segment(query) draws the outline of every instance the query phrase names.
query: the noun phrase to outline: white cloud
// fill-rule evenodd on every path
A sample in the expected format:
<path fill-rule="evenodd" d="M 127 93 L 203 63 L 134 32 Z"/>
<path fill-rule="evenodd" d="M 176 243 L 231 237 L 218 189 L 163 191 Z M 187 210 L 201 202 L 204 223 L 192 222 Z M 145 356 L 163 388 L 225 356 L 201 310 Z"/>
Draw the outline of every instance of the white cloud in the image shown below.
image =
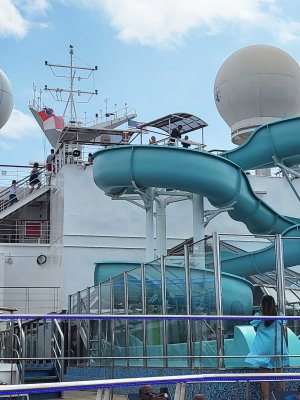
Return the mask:
<path fill-rule="evenodd" d="M 1 0 L 0 15 L 0 36 L 4 37 L 13 36 L 21 38 L 25 36 L 29 28 L 29 23 L 23 18 L 18 9 L 11 0 Z"/>
<path fill-rule="evenodd" d="M 32 18 L 34 15 L 44 13 L 50 6 L 49 0 L 0 0 L 1 4 L 0 9 L 0 37 L 9 37 L 24 38 L 32 26 L 41 26 L 37 23 L 33 23 Z"/>
<path fill-rule="evenodd" d="M 176 47 L 184 42 L 187 35 L 196 30 L 201 34 L 211 35 L 220 33 L 229 26 L 258 29 L 264 29 L 282 41 L 288 41 L 299 39 L 300 24 L 295 21 L 287 21 L 281 0 L 241 0 L 204 0 L 82 0 L 60 0 L 67 4 L 89 8 L 103 15 L 103 11 L 109 16 L 111 25 L 116 29 L 119 38 L 126 42 L 137 42 L 144 45 L 163 47 Z"/>
<path fill-rule="evenodd" d="M 21 140 L 28 137 L 36 136 L 40 133 L 40 129 L 36 122 L 34 118 L 26 114 L 19 110 L 14 109 L 8 121 L 4 127 L 0 131 L 0 139 L 6 139 Z"/>

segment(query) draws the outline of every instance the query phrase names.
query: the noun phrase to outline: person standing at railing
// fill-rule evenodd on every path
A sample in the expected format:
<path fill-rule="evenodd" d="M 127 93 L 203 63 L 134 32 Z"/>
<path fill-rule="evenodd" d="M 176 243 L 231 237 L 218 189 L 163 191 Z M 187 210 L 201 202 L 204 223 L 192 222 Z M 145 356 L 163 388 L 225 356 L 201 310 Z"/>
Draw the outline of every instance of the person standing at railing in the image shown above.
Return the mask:
<path fill-rule="evenodd" d="M 191 144 L 189 141 L 189 137 L 186 135 L 184 138 L 184 140 L 182 140 L 182 147 L 184 148 L 188 148 L 192 145 Z"/>
<path fill-rule="evenodd" d="M 178 127 L 175 127 L 172 131 L 170 136 L 169 145 L 170 145 L 174 146 L 177 139 L 181 139 L 181 135 L 182 125 L 178 125 Z"/>
<path fill-rule="evenodd" d="M 17 202 L 18 202 L 17 195 L 17 188 L 16 184 L 17 184 L 16 180 L 12 180 L 12 183 L 9 194 L 9 205 L 11 205 Z"/>
<path fill-rule="evenodd" d="M 93 155 L 94 154 L 90 153 L 88 155 L 88 165 L 93 165 Z"/>
<path fill-rule="evenodd" d="M 149 144 L 152 145 L 157 145 L 156 137 L 155 136 L 151 136 L 150 141 L 149 139 Z"/>
<path fill-rule="evenodd" d="M 36 163 L 34 163 L 33 168 L 31 171 L 31 173 L 29 179 L 29 183 L 31 187 L 29 193 L 30 194 L 31 194 L 36 184 L 37 186 L 38 184 L 37 188 L 38 190 L 41 186 L 41 183 L 38 177 L 40 173 L 39 169 L 39 165 L 36 161 Z"/>
<path fill-rule="evenodd" d="M 268 373 L 273 371 L 280 372 L 281 368 L 289 365 L 287 346 L 285 338 L 285 327 L 286 321 L 282 320 L 266 320 L 254 319 L 249 323 L 254 327 L 256 334 L 251 351 L 248 355 L 250 357 L 245 359 L 245 362 L 257 367 L 259 367 L 261 373 Z M 274 298 L 269 295 L 264 295 L 261 301 L 260 312 L 256 313 L 255 316 L 272 316 L 283 315 L 282 313 L 278 313 L 276 307 Z M 261 388 L 263 396 L 263 400 L 269 400 L 269 381 L 261 381 Z M 276 382 L 279 389 L 283 388 L 282 382 Z"/>
<path fill-rule="evenodd" d="M 47 182 L 49 186 L 51 183 L 51 178 L 52 174 L 54 171 L 54 163 L 55 153 L 54 149 L 51 149 L 51 151 L 49 155 L 47 156 L 46 160 L 47 178 Z"/>
<path fill-rule="evenodd" d="M 51 149 L 51 151 L 49 155 L 47 157 L 46 161 L 46 165 L 47 171 L 52 172 L 53 170 L 53 162 L 55 157 L 54 150 L 55 149 Z"/>

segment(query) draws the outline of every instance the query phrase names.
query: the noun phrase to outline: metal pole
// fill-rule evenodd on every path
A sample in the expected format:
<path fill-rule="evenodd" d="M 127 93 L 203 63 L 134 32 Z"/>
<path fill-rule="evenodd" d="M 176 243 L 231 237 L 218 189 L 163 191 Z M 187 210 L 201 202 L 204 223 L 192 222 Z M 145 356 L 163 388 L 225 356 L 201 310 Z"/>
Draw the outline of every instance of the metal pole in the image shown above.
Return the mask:
<path fill-rule="evenodd" d="M 128 292 L 129 294 L 128 287 L 128 272 L 124 271 L 123 275 L 124 289 L 124 308 L 125 314 L 129 314 L 129 299 Z M 129 366 L 129 361 L 128 356 L 130 355 L 129 346 L 130 346 L 129 339 L 129 331 L 128 320 L 125 320 L 125 347 L 126 365 L 127 369 Z"/>
<path fill-rule="evenodd" d="M 115 337 L 115 320 L 111 320 L 111 351 L 112 363 L 111 367 L 112 373 L 112 378 L 114 378 L 114 357 Z M 112 278 L 110 278 L 110 308 L 111 314 L 114 314 L 114 289 L 113 285 L 114 283 L 114 279 Z"/>
<path fill-rule="evenodd" d="M 91 341 L 90 343 L 91 335 L 91 321 L 87 321 L 86 333 L 87 335 L 87 354 L 90 354 L 91 346 Z M 87 298 L 86 303 L 87 301 L 86 307 L 87 313 L 90 314 L 90 287 L 87 287 Z M 90 367 L 90 359 L 88 363 Z"/>
<path fill-rule="evenodd" d="M 221 315 L 223 314 L 222 301 L 221 273 L 220 257 L 220 253 L 219 238 L 218 233 L 214 232 L 213 235 L 213 244 L 214 266 L 214 276 L 215 292 L 216 314 Z M 217 320 L 216 323 L 217 354 L 218 356 L 218 369 L 224 368 L 224 360 L 223 355 L 224 355 L 223 332 L 223 320 Z"/>
<path fill-rule="evenodd" d="M 101 345 L 102 327 L 102 323 L 101 319 L 99 319 L 98 324 L 98 356 L 102 356 L 104 354 L 101 354 Z M 101 283 L 98 283 L 98 314 L 100 314 L 102 313 L 101 306 Z M 101 361 L 100 359 L 99 364 L 101 367 Z"/>
<path fill-rule="evenodd" d="M 205 268 L 205 259 L 204 242 L 203 240 L 205 235 L 204 218 L 204 200 L 203 196 L 197 194 L 193 194 L 192 198 L 193 210 L 193 231 L 194 251 L 194 256 L 197 256 L 197 263 L 195 257 L 195 264 L 201 268 Z"/>
<path fill-rule="evenodd" d="M 278 311 L 285 313 L 285 303 L 286 305 L 285 296 L 285 279 L 284 268 L 283 251 L 283 247 L 282 238 L 280 234 L 276 234 L 275 237 L 275 253 L 276 275 L 277 301 Z M 290 239 L 285 239 L 288 240 Z"/>
<path fill-rule="evenodd" d="M 166 234 L 166 202 L 162 199 L 157 199 L 156 206 L 156 242 L 157 256 L 167 255 Z"/>
<path fill-rule="evenodd" d="M 148 188 L 147 190 L 146 188 L 146 194 L 144 202 L 145 202 L 146 216 L 146 261 L 151 261 L 155 258 L 154 255 L 154 234 L 153 213 L 153 190 L 152 188 Z"/>
<path fill-rule="evenodd" d="M 188 245 L 184 245 L 184 258 L 185 276 L 185 280 L 186 302 L 186 312 L 189 316 L 191 313 L 191 282 L 190 277 L 189 254 L 189 249 Z M 191 322 L 189 319 L 187 322 L 187 354 L 189 358 L 188 360 L 189 366 L 191 369 L 194 365 L 194 361 L 193 354 L 194 354 L 192 337 L 193 337 L 191 329 Z"/>
<path fill-rule="evenodd" d="M 161 285 L 162 307 L 162 314 L 165 315 L 167 314 L 167 309 L 166 288 L 166 280 L 165 261 L 165 257 L 161 255 L 160 259 L 161 273 Z M 163 363 L 164 361 L 164 367 L 168 367 L 167 352 L 168 354 L 167 347 L 168 343 L 167 326 L 167 321 L 163 320 L 162 324 L 163 324 L 162 340 L 163 354 L 164 358 Z"/>
<path fill-rule="evenodd" d="M 146 306 L 146 300 L 145 273 L 145 264 L 141 264 L 141 293 L 142 307 L 142 311 L 143 315 L 145 315 L 147 311 Z M 143 332 L 143 358 L 144 356 L 143 363 L 144 367 L 147 367 L 147 333 L 146 326 L 147 322 L 144 318 L 142 322 Z"/>

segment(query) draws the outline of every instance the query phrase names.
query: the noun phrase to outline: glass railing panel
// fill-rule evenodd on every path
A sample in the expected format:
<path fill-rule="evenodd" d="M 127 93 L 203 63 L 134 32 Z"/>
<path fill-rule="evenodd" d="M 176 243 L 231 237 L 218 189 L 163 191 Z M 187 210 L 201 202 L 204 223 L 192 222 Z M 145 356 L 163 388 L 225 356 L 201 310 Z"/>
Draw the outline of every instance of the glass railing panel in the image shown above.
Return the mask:
<path fill-rule="evenodd" d="M 232 316 L 237 315 L 250 315 L 259 310 L 261 298 L 265 294 L 273 294 L 271 285 L 276 285 L 275 236 L 233 235 L 219 235 L 219 254 L 221 265 L 221 279 L 222 301 L 223 314 Z M 235 343 L 243 330 L 243 326 L 249 326 L 249 321 L 243 321 L 233 319 L 223 322 L 224 344 L 224 349 L 225 355 L 231 354 L 231 346 Z M 229 359 L 225 360 L 225 367 L 233 367 L 241 365 L 241 360 L 237 359 Z"/>
<path fill-rule="evenodd" d="M 156 260 L 152 262 L 145 264 L 145 285 L 146 307 L 146 314 L 162 314 L 162 285 L 160 260 Z M 163 366 L 162 358 L 154 358 L 163 356 L 163 347 L 166 331 L 163 322 L 159 320 L 145 321 L 146 337 L 145 336 L 146 344 L 146 353 L 149 358 L 147 361 L 147 366 Z"/>
<path fill-rule="evenodd" d="M 146 314 L 162 314 L 162 292 L 161 277 L 161 273 L 160 260 L 157 260 L 150 263 L 145 264 L 145 282 L 146 304 Z"/>
<path fill-rule="evenodd" d="M 128 313 L 131 314 L 143 314 L 142 293 L 141 267 L 139 267 L 134 269 L 127 272 L 128 295 Z"/>
<path fill-rule="evenodd" d="M 186 297 L 185 276 L 184 257 L 176 257 L 176 259 L 172 256 L 166 256 L 165 259 L 165 271 L 166 293 L 166 314 L 186 314 Z"/>
<path fill-rule="evenodd" d="M 76 314 L 77 312 L 77 294 L 74 294 L 70 296 L 70 307 L 69 305 L 70 309 L 69 312 L 72 314 Z"/>
<path fill-rule="evenodd" d="M 212 241 L 211 236 L 188 247 L 188 259 L 189 263 L 191 314 L 210 315 L 216 314 L 215 297 L 214 267 L 213 260 L 213 249 L 211 245 Z M 193 340 L 192 352 L 196 357 L 194 363 L 195 367 L 217 367 L 216 359 L 209 357 L 217 355 L 216 334 L 216 321 L 203 320 L 191 323 L 191 333 Z"/>
<path fill-rule="evenodd" d="M 90 312 L 94 314 L 98 314 L 99 312 L 99 292 L 98 285 L 89 288 L 90 295 Z"/>
<path fill-rule="evenodd" d="M 175 315 L 187 313 L 187 308 L 185 272 L 184 257 L 182 256 L 167 256 L 165 259 L 165 276 L 166 296 L 165 300 L 166 308 L 166 313 L 169 315 L 175 314 Z M 171 367 L 188 366 L 187 357 L 189 354 L 188 348 L 189 338 L 189 323 L 185 320 L 171 320 L 165 322 L 167 343 L 166 344 L 167 356 L 171 356 L 167 361 L 167 366 Z"/>
<path fill-rule="evenodd" d="M 116 276 L 112 279 L 113 291 L 113 313 L 116 314 L 124 314 L 125 308 L 125 300 L 124 279 L 124 275 L 122 274 L 117 276 Z"/>
<path fill-rule="evenodd" d="M 84 314 L 88 313 L 89 308 L 88 299 L 88 289 L 85 289 L 78 293 L 79 296 L 78 311 L 79 314 Z"/>
<path fill-rule="evenodd" d="M 128 321 L 127 330 L 128 328 L 128 350 L 127 355 L 134 358 L 128 360 L 128 366 L 134 367 L 139 366 L 143 366 L 143 360 L 141 357 L 147 354 L 144 343 L 144 339 L 146 334 L 146 325 L 145 321 L 138 319 Z"/>
<path fill-rule="evenodd" d="M 98 339 L 97 346 L 99 354 L 102 358 L 99 364 L 102 366 L 112 366 L 112 359 L 107 357 L 113 357 L 113 345 L 114 321 L 104 320 L 100 320 L 97 328 L 99 333 L 97 339 Z M 100 308 L 100 314 L 109 314 L 112 312 L 111 299 L 111 281 L 105 281 L 100 284 L 99 292 L 100 298 L 99 306 Z M 96 346 L 96 344 L 93 345 Z"/>
<path fill-rule="evenodd" d="M 106 281 L 100 284 L 100 314 L 107 314 L 111 313 L 111 286 L 110 281 Z"/>

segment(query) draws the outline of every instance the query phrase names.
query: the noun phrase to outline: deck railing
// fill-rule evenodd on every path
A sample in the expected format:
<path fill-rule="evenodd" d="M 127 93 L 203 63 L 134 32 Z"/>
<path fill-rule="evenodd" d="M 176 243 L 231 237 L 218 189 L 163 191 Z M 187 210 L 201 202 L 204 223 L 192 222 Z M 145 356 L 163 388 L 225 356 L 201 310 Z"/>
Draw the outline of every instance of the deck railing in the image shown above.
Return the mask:
<path fill-rule="evenodd" d="M 29 181 L 30 175 L 30 170 L 29 174 L 22 179 L 17 181 L 16 188 L 16 195 L 17 201 L 21 201 L 31 193 L 33 189 L 32 188 Z M 0 213 L 10 207 L 15 204 L 15 200 L 9 198 L 11 186 L 9 186 L 0 192 Z M 47 172 L 46 172 L 44 167 L 40 169 L 38 178 L 42 186 L 48 184 Z M 11 181 L 10 184 L 11 185 Z"/>

